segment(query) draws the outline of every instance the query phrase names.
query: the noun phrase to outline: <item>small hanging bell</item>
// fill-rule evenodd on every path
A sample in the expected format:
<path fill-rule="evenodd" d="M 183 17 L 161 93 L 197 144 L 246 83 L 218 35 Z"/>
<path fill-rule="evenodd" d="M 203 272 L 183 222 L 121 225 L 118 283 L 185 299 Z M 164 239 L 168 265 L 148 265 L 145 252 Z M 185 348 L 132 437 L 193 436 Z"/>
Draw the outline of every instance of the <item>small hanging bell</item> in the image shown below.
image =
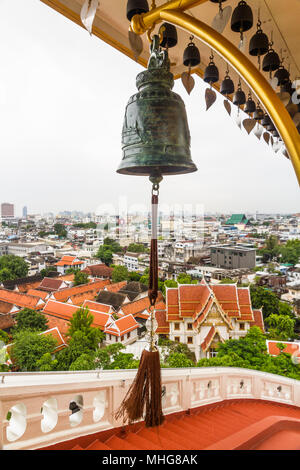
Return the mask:
<path fill-rule="evenodd" d="M 200 64 L 201 59 L 199 50 L 193 41 L 193 36 L 190 37 L 190 42 L 186 48 L 185 48 L 183 56 L 183 64 L 188 67 L 194 67 Z"/>
<path fill-rule="evenodd" d="M 268 114 L 266 113 L 265 112 L 263 119 L 261 121 L 261 125 L 265 127 L 266 127 L 271 124 L 271 120 Z"/>
<path fill-rule="evenodd" d="M 254 101 L 251 96 L 251 93 L 248 94 L 248 98 L 247 100 L 244 108 L 244 112 L 250 114 L 254 113 L 256 109 L 256 105 Z"/>
<path fill-rule="evenodd" d="M 280 65 L 276 72 L 275 71 L 274 77 L 276 77 L 278 81 L 278 85 L 280 86 L 284 84 L 289 81 L 289 77 L 290 75 L 288 71 L 282 66 L 284 65 Z"/>
<path fill-rule="evenodd" d="M 291 96 L 294 93 L 295 89 L 292 85 L 293 85 L 291 80 L 288 80 L 288 81 L 284 83 L 281 87 L 281 91 L 282 93 L 286 92 L 290 94 Z"/>
<path fill-rule="evenodd" d="M 234 9 L 231 20 L 231 29 L 235 32 L 239 32 L 241 36 L 241 40 L 243 40 L 243 33 L 248 30 L 252 28 L 253 24 L 253 14 L 251 9 L 244 0 L 243 0 L 238 3 L 236 8 Z"/>
<path fill-rule="evenodd" d="M 177 31 L 175 26 L 168 23 L 163 23 L 160 28 L 160 30 L 163 30 L 162 36 L 161 47 L 166 48 L 171 48 L 176 46 L 178 41 L 177 32 Z"/>
<path fill-rule="evenodd" d="M 257 121 L 259 121 L 263 119 L 264 117 L 264 113 L 260 106 L 259 102 L 256 107 L 256 109 L 253 115 L 253 118 Z"/>
<path fill-rule="evenodd" d="M 253 56 L 257 56 L 258 57 L 259 69 L 260 67 L 260 57 L 265 54 L 267 53 L 269 46 L 269 41 L 267 35 L 262 31 L 261 26 L 261 22 L 259 18 L 257 25 L 257 31 L 252 37 L 249 44 L 249 54 Z"/>
<path fill-rule="evenodd" d="M 149 8 L 148 1 L 146 0 L 128 0 L 127 5 L 127 18 L 130 22 L 134 15 L 135 15 L 149 12 Z"/>
<path fill-rule="evenodd" d="M 203 80 L 207 83 L 211 84 L 217 82 L 219 79 L 219 73 L 218 69 L 213 60 L 213 54 L 211 54 L 210 59 L 210 61 L 207 67 L 205 68 Z"/>
<path fill-rule="evenodd" d="M 237 105 L 238 106 L 244 105 L 246 102 L 246 97 L 244 92 L 242 91 L 241 87 L 241 83 L 239 80 L 238 88 L 235 93 L 233 97 L 233 104 Z"/>
<path fill-rule="evenodd" d="M 276 129 L 272 121 L 271 122 L 271 123 L 266 126 L 266 129 L 271 132 L 275 130 Z"/>
<path fill-rule="evenodd" d="M 227 74 L 221 83 L 220 92 L 223 95 L 230 95 L 234 93 L 234 84 L 231 78 L 230 78 Z"/>
<path fill-rule="evenodd" d="M 170 70 L 170 63 L 167 50 L 162 50 L 160 46 L 160 39 L 158 35 L 154 35 L 150 49 L 150 57 L 148 63 L 148 68 L 137 75 L 136 84 L 139 91 L 129 99 L 126 109 L 122 133 L 122 142 L 123 158 L 117 172 L 122 174 L 148 176 L 176 175 L 193 172 L 197 170 L 196 166 L 192 161 L 190 153 L 190 135 L 184 103 L 179 95 L 171 91 L 174 85 L 174 78 Z"/>
<path fill-rule="evenodd" d="M 262 70 L 266 72 L 270 72 L 274 71 L 278 69 L 280 65 L 280 59 L 278 54 L 271 48 L 270 48 L 267 54 L 264 56 L 262 66 Z"/>

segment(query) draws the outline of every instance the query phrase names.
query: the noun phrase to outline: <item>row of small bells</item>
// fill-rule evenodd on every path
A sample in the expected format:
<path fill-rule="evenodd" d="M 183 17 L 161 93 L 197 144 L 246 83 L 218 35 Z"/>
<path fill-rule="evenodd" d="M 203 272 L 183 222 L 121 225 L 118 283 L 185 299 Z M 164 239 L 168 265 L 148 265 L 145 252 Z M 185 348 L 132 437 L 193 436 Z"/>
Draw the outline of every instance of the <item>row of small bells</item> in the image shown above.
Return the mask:
<path fill-rule="evenodd" d="M 256 33 L 252 37 L 249 44 L 249 54 L 258 57 L 259 66 L 260 68 L 260 57 L 264 56 L 261 68 L 264 72 L 268 72 L 271 79 L 273 71 L 281 93 L 288 93 L 291 97 L 296 89 L 293 89 L 289 71 L 283 66 L 283 62 L 273 48 L 273 41 L 269 41 L 267 35 L 262 31 L 260 19 L 258 20 Z M 257 106 L 249 93 L 247 100 L 245 94 L 241 88 L 241 82 L 234 94 L 234 84 L 229 75 L 228 69 L 220 87 L 220 93 L 227 97 L 233 94 L 232 102 L 239 107 L 245 105 L 243 110 L 257 121 L 261 123 L 274 137 L 280 137 L 268 114 L 263 112 L 258 102 Z M 233 12 L 231 20 L 231 29 L 235 32 L 239 32 L 241 36 L 241 41 L 243 38 L 243 33 L 251 29 L 253 25 L 253 14 L 249 5 L 243 0 L 241 0 Z M 201 60 L 199 50 L 193 41 L 193 36 L 191 36 L 190 41 L 184 51 L 183 58 L 183 64 L 188 68 L 190 73 L 192 67 L 199 65 Z M 164 22 L 163 29 L 161 46 L 168 49 L 177 46 L 177 29 L 172 25 Z M 127 17 L 129 22 L 135 14 L 140 14 L 148 12 L 149 8 L 147 0 L 128 0 L 127 7 Z M 219 81 L 219 71 L 213 60 L 213 55 L 211 55 L 209 63 L 204 72 L 203 80 L 210 85 Z M 300 109 L 300 105 L 293 105 L 290 99 L 287 109 L 292 118 Z M 214 3 L 219 3 L 219 8 L 222 9 L 222 3 L 227 0 L 209 0 Z"/>

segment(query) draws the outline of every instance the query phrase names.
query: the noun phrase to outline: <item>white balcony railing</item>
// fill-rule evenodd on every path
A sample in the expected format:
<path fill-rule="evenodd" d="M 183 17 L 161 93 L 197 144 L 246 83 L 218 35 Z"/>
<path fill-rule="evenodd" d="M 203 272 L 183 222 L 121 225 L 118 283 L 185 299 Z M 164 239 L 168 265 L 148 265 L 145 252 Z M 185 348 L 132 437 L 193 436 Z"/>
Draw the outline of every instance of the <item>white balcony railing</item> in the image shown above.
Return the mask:
<path fill-rule="evenodd" d="M 122 422 L 115 421 L 114 414 L 128 389 L 136 373 L 136 369 L 107 371 L 28 373 L 0 373 L 0 449 L 34 449 L 120 426 Z M 163 400 L 164 414 L 178 412 L 229 399 L 256 399 L 269 400 L 296 406 L 300 406 L 300 381 L 252 370 L 235 368 L 185 368 L 183 369 L 162 369 L 162 379 L 164 391 Z M 72 401 L 76 409 L 72 414 L 69 407 Z"/>

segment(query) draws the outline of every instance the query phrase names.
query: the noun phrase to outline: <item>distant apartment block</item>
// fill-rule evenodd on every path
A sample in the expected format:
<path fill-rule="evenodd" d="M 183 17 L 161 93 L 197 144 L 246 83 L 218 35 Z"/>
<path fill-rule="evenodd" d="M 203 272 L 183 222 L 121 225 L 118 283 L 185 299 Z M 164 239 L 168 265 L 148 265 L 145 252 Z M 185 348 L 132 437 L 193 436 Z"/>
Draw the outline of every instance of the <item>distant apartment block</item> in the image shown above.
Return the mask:
<path fill-rule="evenodd" d="M 6 203 L 2 203 L 1 206 L 1 216 L 2 220 L 15 218 L 14 217 L 14 204 Z"/>
<path fill-rule="evenodd" d="M 229 269 L 250 268 L 254 268 L 256 265 L 256 250 L 252 248 L 241 245 L 242 246 L 232 245 L 220 245 L 211 247 L 211 265 L 216 267 Z"/>

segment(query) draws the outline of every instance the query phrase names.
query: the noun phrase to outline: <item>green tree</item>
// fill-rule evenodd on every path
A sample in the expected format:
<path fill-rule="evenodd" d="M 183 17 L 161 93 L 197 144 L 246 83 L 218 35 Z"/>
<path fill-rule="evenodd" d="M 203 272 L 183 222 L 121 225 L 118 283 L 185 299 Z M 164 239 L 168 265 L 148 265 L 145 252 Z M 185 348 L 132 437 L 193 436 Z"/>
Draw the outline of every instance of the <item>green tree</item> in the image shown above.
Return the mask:
<path fill-rule="evenodd" d="M 46 277 L 48 277 L 50 272 L 57 272 L 57 269 L 53 266 L 47 266 L 47 267 L 41 270 L 40 272 L 41 276 Z"/>
<path fill-rule="evenodd" d="M 89 282 L 89 278 L 88 274 L 79 270 L 76 272 L 74 276 L 74 286 L 85 284 Z"/>
<path fill-rule="evenodd" d="M 115 283 L 130 279 L 129 278 L 129 274 L 128 269 L 124 266 L 118 265 L 113 268 L 112 277 L 112 282 Z"/>
<path fill-rule="evenodd" d="M 188 359 L 186 355 L 182 353 L 176 352 L 169 354 L 166 364 L 167 367 L 174 368 L 191 367 L 195 367 L 195 366 L 194 362 L 190 359 Z"/>
<path fill-rule="evenodd" d="M 108 245 L 103 245 L 101 246 L 100 246 L 97 252 L 96 257 L 100 259 L 100 260 L 108 266 L 112 263 L 113 257 L 113 251 L 112 251 L 110 246 Z"/>
<path fill-rule="evenodd" d="M 57 234 L 59 238 L 66 238 L 67 234 L 67 232 L 64 225 L 59 223 L 55 223 L 57 224 L 54 224 L 54 230 L 56 234 Z"/>
<path fill-rule="evenodd" d="M 265 322 L 268 326 L 269 339 L 274 339 L 282 341 L 286 341 L 295 337 L 294 331 L 295 321 L 294 319 L 287 315 L 283 315 L 271 314 L 265 320 Z"/>
<path fill-rule="evenodd" d="M 178 284 L 196 284 L 199 282 L 196 280 L 192 280 L 191 276 L 183 273 L 181 273 L 177 276 L 177 280 Z"/>
<path fill-rule="evenodd" d="M 22 330 L 14 335 L 14 342 L 12 346 L 11 355 L 12 360 L 21 371 L 33 371 L 38 370 L 38 362 L 44 354 L 51 353 L 54 349 L 57 341 L 50 335 L 41 335 L 34 331 Z"/>
<path fill-rule="evenodd" d="M 28 265 L 24 259 L 20 257 L 13 255 L 4 255 L 0 257 L 0 281 L 11 280 L 18 279 L 16 278 L 26 277 L 28 273 Z"/>
<path fill-rule="evenodd" d="M 0 342 L 2 342 L 6 344 L 10 343 L 9 342 L 9 337 L 8 333 L 0 329 Z"/>
<path fill-rule="evenodd" d="M 70 321 L 70 325 L 67 334 L 69 337 L 74 338 L 74 337 L 78 331 L 84 335 L 87 348 L 90 350 L 95 350 L 98 346 L 104 339 L 104 334 L 99 328 L 95 328 L 91 326 L 94 320 L 94 318 L 87 307 L 77 310 L 73 315 Z"/>
<path fill-rule="evenodd" d="M 271 261 L 274 259 L 277 259 L 280 253 L 280 248 L 278 244 L 278 238 L 274 235 L 270 235 L 267 239 L 266 237 L 265 247 L 259 251 L 259 254 L 262 255 L 264 264 L 265 263 Z"/>
<path fill-rule="evenodd" d="M 80 370 L 93 370 L 95 367 L 94 360 L 94 356 L 91 354 L 83 353 L 71 364 L 69 370 L 73 371 Z"/>
<path fill-rule="evenodd" d="M 142 244 L 134 243 L 130 243 L 127 249 L 128 252 L 135 253 L 143 253 L 147 252 L 147 248 Z"/>
<path fill-rule="evenodd" d="M 41 332 L 47 330 L 48 326 L 48 321 L 46 317 L 42 314 L 34 310 L 28 308 L 24 308 L 17 313 L 16 317 L 16 321 L 17 325 L 13 329 L 13 335 L 18 332 L 22 330 L 28 330 Z"/>
<path fill-rule="evenodd" d="M 220 284 L 232 284 L 236 283 L 236 281 L 231 279 L 232 278 L 223 278 L 220 282 Z"/>
<path fill-rule="evenodd" d="M 38 371 L 54 371 L 56 368 L 58 363 L 57 359 L 53 359 L 51 354 L 49 353 L 51 352 L 48 352 L 44 354 L 43 355 L 36 363 Z"/>
<path fill-rule="evenodd" d="M 273 313 L 278 313 L 279 305 L 279 300 L 275 294 L 269 290 L 264 288 L 265 287 L 250 285 L 251 302 L 254 309 L 258 309 L 262 307 L 262 310 L 264 318 L 268 316 Z"/>

